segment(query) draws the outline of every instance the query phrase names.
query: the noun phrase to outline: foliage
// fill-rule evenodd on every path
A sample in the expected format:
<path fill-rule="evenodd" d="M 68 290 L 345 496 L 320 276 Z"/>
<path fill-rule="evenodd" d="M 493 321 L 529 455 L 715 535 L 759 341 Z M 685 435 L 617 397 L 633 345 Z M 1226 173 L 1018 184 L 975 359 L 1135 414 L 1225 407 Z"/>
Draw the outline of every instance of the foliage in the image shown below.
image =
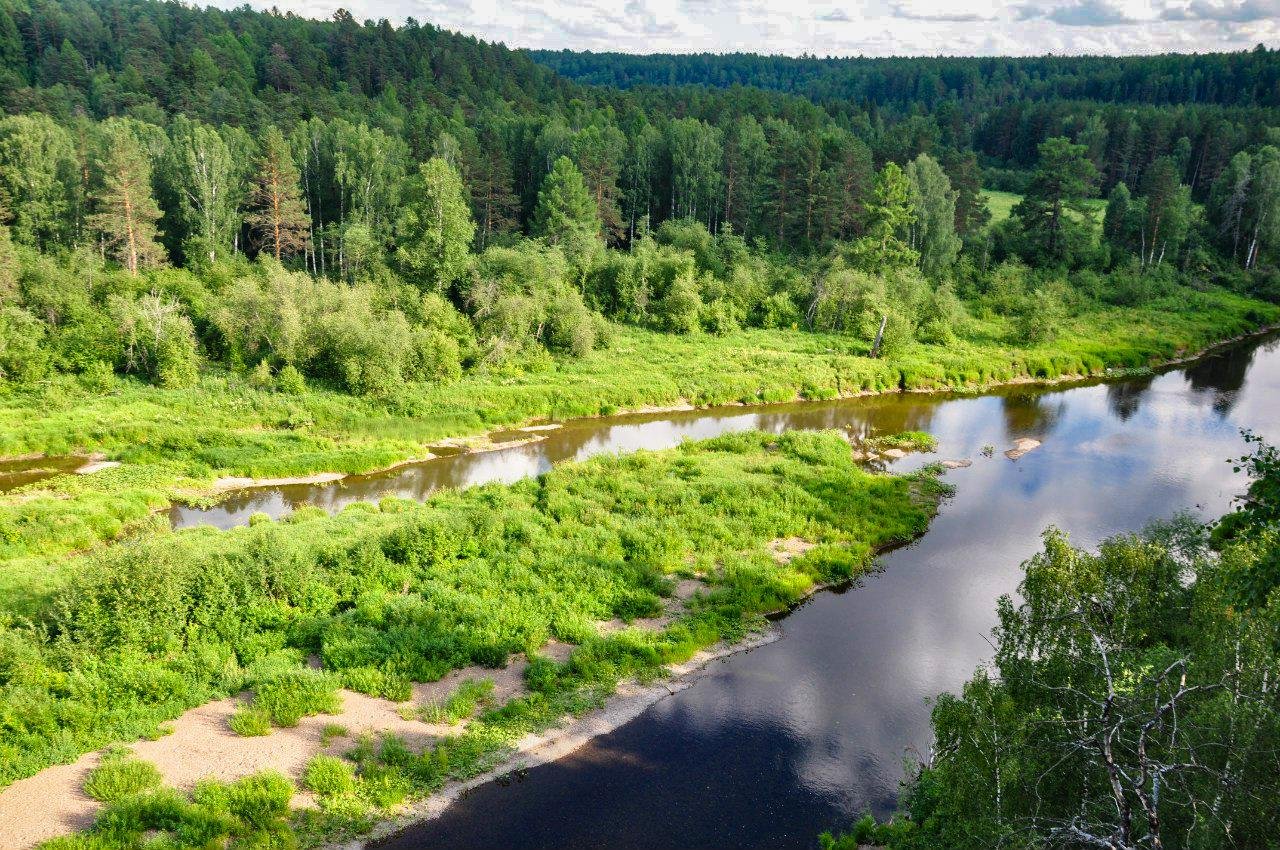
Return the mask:
<path fill-rule="evenodd" d="M 244 737 L 260 737 L 270 734 L 272 727 L 272 719 L 270 713 L 259 707 L 247 704 L 241 704 L 227 721 L 230 729 L 237 734 Z"/>
<path fill-rule="evenodd" d="M 426 721 L 436 723 L 455 724 L 472 716 L 478 708 L 486 707 L 492 704 L 492 694 L 494 687 L 492 680 L 486 679 L 464 681 L 445 701 L 422 706 L 419 715 Z"/>
<path fill-rule="evenodd" d="M 421 165 L 418 177 L 409 191 L 397 225 L 401 238 L 396 257 L 402 266 L 427 289 L 443 291 L 461 279 L 466 270 L 470 244 L 475 234 L 475 227 L 466 200 L 462 180 L 456 169 L 439 157 L 434 157 Z"/>
<path fill-rule="evenodd" d="M 759 624 L 763 614 L 796 601 L 812 584 L 863 569 L 875 548 L 922 532 L 942 493 L 929 474 L 914 480 L 866 474 L 853 462 L 847 443 L 834 434 L 737 434 L 668 451 L 602 458 L 558 468 L 535 480 L 449 492 L 391 511 L 355 510 L 217 532 L 206 530 L 134 541 L 74 559 L 71 583 L 37 614 L 47 628 L 12 623 L 0 630 L 5 679 L 0 686 L 0 764 L 7 782 L 75 752 L 137 737 L 193 705 L 246 689 L 255 692 L 250 710 L 281 724 L 334 708 L 337 678 L 372 667 L 413 681 L 431 681 L 467 664 L 503 665 L 510 655 L 553 638 L 582 642 L 555 685 L 566 701 L 582 687 L 612 686 L 620 676 L 657 667 Z M 723 573 L 708 573 L 712 593 L 687 618 L 646 639 L 593 637 L 592 621 L 653 614 L 671 588 L 668 575 L 723 563 Z M 811 555 L 778 565 L 764 545 L 779 536 L 802 536 L 824 544 Z M 484 704 L 489 687 L 478 683 L 463 690 L 446 710 L 460 718 Z M 546 705 L 531 715 L 549 723 L 566 708 Z M 303 667 L 304 653 L 320 657 L 324 673 Z M 505 732 L 483 745 L 490 754 L 510 739 Z M 517 737 L 529 730 L 527 717 L 508 730 Z M 72 692 L 59 687 L 68 677 L 82 684 Z"/>
<path fill-rule="evenodd" d="M 159 771 L 150 763 L 134 758 L 105 756 L 100 763 L 88 773 L 83 785 L 83 791 L 90 797 L 101 802 L 112 803 L 159 786 L 162 780 Z"/>
<path fill-rule="evenodd" d="M 1090 235 L 1090 230 L 1069 212 L 1081 217 L 1089 215 L 1083 202 L 1091 193 L 1096 177 L 1096 168 L 1087 157 L 1087 148 L 1062 137 L 1047 140 L 1040 145 L 1039 163 L 1031 181 L 1026 195 L 1012 211 L 1012 220 L 1016 223 L 1025 242 L 1020 253 L 1032 263 L 1050 265 L 1076 263 Z"/>
<path fill-rule="evenodd" d="M 189 797 L 166 787 L 130 796 L 114 802 L 101 811 L 89 832 L 41 844 L 43 850 L 123 850 L 163 842 L 163 846 L 193 850 L 216 846 L 261 847 L 288 848 L 297 846 L 286 820 L 294 789 L 289 780 L 278 774 L 268 772 L 249 776 L 230 784 L 207 780 L 200 782 Z"/>
<path fill-rule="evenodd" d="M 994 670 L 979 670 L 958 695 L 941 694 L 932 713 L 937 755 L 908 782 L 900 815 L 884 826 L 864 818 L 850 834 L 823 837 L 824 847 L 841 848 L 867 843 L 900 848 L 1020 846 L 1205 847 L 1265 846 L 1277 829 L 1275 808 L 1265 803 L 1278 795 L 1276 758 L 1280 711 L 1273 684 L 1280 665 L 1275 592 L 1253 592 L 1240 608 L 1240 587 L 1261 588 L 1273 577 L 1277 542 L 1269 497 L 1277 476 L 1273 449 L 1251 435 L 1256 450 L 1240 462 L 1250 468 L 1259 499 L 1254 517 L 1247 505 L 1214 528 L 1216 551 L 1209 549 L 1207 529 L 1188 516 L 1104 541 L 1095 553 L 1074 549 L 1060 530 L 1046 531 L 1043 551 L 1026 562 L 1018 600 L 1000 599 Z"/>
<path fill-rule="evenodd" d="M 356 786 L 354 766 L 350 763 L 334 756 L 317 755 L 308 764 L 303 777 L 304 787 L 323 798 L 352 793 Z"/>
<path fill-rule="evenodd" d="M 576 238 L 596 236 L 602 229 L 599 211 L 589 194 L 581 173 L 570 158 L 562 156 L 557 159 L 540 187 L 530 233 L 545 239 L 551 244 L 572 243 Z"/>

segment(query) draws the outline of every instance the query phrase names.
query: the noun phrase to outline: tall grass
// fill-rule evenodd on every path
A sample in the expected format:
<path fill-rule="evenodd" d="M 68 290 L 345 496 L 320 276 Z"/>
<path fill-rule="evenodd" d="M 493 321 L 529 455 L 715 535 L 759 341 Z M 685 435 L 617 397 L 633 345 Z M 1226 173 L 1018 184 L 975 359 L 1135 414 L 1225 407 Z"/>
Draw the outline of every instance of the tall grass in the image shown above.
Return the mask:
<path fill-rule="evenodd" d="M 1150 365 L 1280 319 L 1280 308 L 1219 290 L 1196 292 L 1182 289 L 1137 308 L 1085 303 L 1053 342 L 1027 348 L 1003 316 L 972 317 L 957 342 L 946 346 L 915 344 L 890 359 L 869 359 L 867 340 L 795 330 L 747 330 L 724 335 L 676 336 L 618 326 L 612 347 L 577 359 L 554 361 L 549 369 L 508 376 L 473 374 L 451 384 L 405 384 L 395 397 L 379 402 L 319 389 L 296 395 L 255 390 L 234 374 L 209 374 L 195 389 L 167 390 L 126 380 L 111 395 L 93 395 L 69 377 L 36 387 L 0 387 L 0 456 L 33 452 L 104 451 L 126 465 L 91 476 L 61 476 L 0 497 L 0 608 L 26 613 L 60 584 L 62 557 L 126 536 L 155 533 L 153 512 L 175 500 L 204 501 L 212 498 L 211 482 L 219 475 L 278 477 L 332 471 L 352 473 L 376 469 L 423 453 L 430 442 L 543 418 L 562 419 L 685 401 L 705 405 L 830 398 L 868 392 L 970 388 L 1023 378 L 1048 379 Z"/>
<path fill-rule="evenodd" d="M 501 667 L 510 655 L 555 639 L 580 645 L 563 671 L 540 667 L 541 686 L 574 698 L 579 684 L 607 689 L 618 676 L 656 669 L 719 640 L 741 636 L 767 613 L 794 602 L 816 582 L 846 578 L 864 567 L 875 548 L 923 531 L 942 491 L 927 473 L 913 479 L 868 475 L 853 462 L 849 446 L 836 434 L 746 432 L 664 451 L 594 459 L 556 469 L 534 480 L 441 493 L 428 500 L 255 525 L 223 533 L 207 530 L 130 542 L 75 559 L 72 582 L 28 624 L 13 622 L 0 627 L 0 717 L 0 780 L 3 784 L 112 741 L 135 739 L 194 705 L 246 689 L 255 691 L 253 708 L 281 724 L 333 706 L 333 687 L 351 671 L 374 669 L 404 681 L 432 681 L 468 664 Z M 675 576 L 701 572 L 710 587 L 684 619 L 658 635 L 598 639 L 593 623 L 659 611 Z M 783 566 L 770 557 L 766 542 L 795 535 L 824 545 Z M 483 707 L 478 685 L 454 706 L 459 717 Z M 304 669 L 311 653 L 322 659 L 325 673 Z"/>

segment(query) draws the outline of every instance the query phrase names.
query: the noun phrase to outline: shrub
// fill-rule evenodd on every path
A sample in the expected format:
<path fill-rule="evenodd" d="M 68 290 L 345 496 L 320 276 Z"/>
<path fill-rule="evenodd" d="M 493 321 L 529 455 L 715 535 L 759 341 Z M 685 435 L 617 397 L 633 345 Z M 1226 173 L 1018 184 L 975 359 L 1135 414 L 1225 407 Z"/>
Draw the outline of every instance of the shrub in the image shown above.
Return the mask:
<path fill-rule="evenodd" d="M 362 769 L 362 780 L 359 786 L 359 794 L 372 805 L 379 808 L 386 808 L 397 805 L 407 797 L 411 790 L 411 786 L 407 778 L 394 768 L 376 764 L 369 764 Z"/>
<path fill-rule="evenodd" d="M 652 314 L 654 322 L 659 329 L 674 333 L 685 334 L 696 332 L 700 326 L 700 316 L 703 306 L 696 282 L 690 273 L 674 279 L 664 294 L 653 305 Z"/>
<path fill-rule="evenodd" d="M 295 726 L 302 717 L 322 713 L 335 713 L 340 709 L 337 692 L 338 683 L 332 675 L 299 669 L 279 673 L 260 683 L 255 692 L 254 707 L 267 714 L 277 726 Z"/>
<path fill-rule="evenodd" d="M 304 774 L 303 783 L 306 788 L 322 797 L 327 797 L 354 792 L 356 786 L 354 768 L 352 764 L 336 757 L 325 755 L 318 755 L 311 760 Z"/>
<path fill-rule="evenodd" d="M 256 707 L 247 705 L 240 705 L 227 722 L 231 729 L 239 735 L 246 737 L 265 736 L 271 731 L 271 718 L 268 712 Z"/>
<path fill-rule="evenodd" d="M 113 390 L 117 383 L 116 375 L 110 363 L 98 359 L 87 366 L 80 376 L 80 381 L 86 390 L 98 394 L 105 394 Z"/>
<path fill-rule="evenodd" d="M 274 380 L 270 365 L 266 359 L 262 359 L 250 373 L 248 380 L 251 387 L 260 390 L 270 390 L 274 388 Z"/>
<path fill-rule="evenodd" d="M 160 785 L 162 778 L 157 768 L 148 762 L 133 758 L 104 758 L 103 762 L 90 771 L 83 785 L 84 792 L 92 798 L 104 802 L 113 802 Z"/>
<path fill-rule="evenodd" d="M 294 792 L 294 786 L 287 778 L 278 773 L 268 771 L 246 777 L 231 784 L 227 796 L 227 807 L 230 813 L 254 829 L 263 830 L 271 827 L 288 813 L 289 804 Z"/>
<path fill-rule="evenodd" d="M 337 723 L 327 723 L 322 730 L 322 745 L 327 747 L 334 739 L 341 737 L 345 737 L 349 731 L 345 726 Z"/>
<path fill-rule="evenodd" d="M 283 392 L 291 394 L 301 394 L 305 392 L 306 388 L 305 381 L 300 371 L 292 365 L 286 365 L 280 372 L 277 378 L 277 382 L 279 389 Z"/>
<path fill-rule="evenodd" d="M 480 708 L 491 704 L 494 684 L 490 679 L 466 680 L 442 703 L 433 703 L 422 708 L 421 715 L 427 722 L 454 724 L 472 716 Z"/>
<path fill-rule="evenodd" d="M 1037 289 L 1022 301 L 1017 313 L 1016 330 L 1021 340 L 1034 344 L 1039 344 L 1051 341 L 1059 334 L 1064 314 L 1063 304 L 1053 293 L 1045 289 Z"/>

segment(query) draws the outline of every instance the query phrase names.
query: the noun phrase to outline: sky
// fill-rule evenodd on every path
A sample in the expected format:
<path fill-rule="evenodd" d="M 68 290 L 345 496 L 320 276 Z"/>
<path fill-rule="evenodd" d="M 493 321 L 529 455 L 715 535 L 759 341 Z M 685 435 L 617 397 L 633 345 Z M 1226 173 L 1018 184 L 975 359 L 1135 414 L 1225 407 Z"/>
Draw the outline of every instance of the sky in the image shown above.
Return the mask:
<path fill-rule="evenodd" d="M 795 55 L 809 53 L 821 56 L 1111 54 L 1226 51 L 1250 48 L 1259 43 L 1280 48 L 1280 0 L 992 0 L 986 3 L 939 0 L 382 0 L 250 0 L 251 5 L 325 19 L 341 6 L 360 20 L 386 18 L 399 25 L 409 18 L 516 47 L 645 53 L 742 52 Z M 239 5 L 243 0 L 227 0 L 214 5 Z"/>

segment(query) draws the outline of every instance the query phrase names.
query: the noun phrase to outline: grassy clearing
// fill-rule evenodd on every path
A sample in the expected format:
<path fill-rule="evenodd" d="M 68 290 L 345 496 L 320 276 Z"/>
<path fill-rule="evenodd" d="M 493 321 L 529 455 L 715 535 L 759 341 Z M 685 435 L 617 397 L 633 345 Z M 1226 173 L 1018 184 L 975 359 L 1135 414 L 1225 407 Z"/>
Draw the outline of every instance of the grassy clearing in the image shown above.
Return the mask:
<path fill-rule="evenodd" d="M 982 190 L 981 194 L 986 198 L 991 215 L 991 224 L 997 224 L 1010 218 L 1013 209 L 1023 198 L 1021 194 L 996 190 Z M 1092 198 L 1084 202 L 1096 224 L 1100 226 L 1106 209 L 1106 200 L 1102 198 Z"/>
<path fill-rule="evenodd" d="M 436 681 L 451 670 L 474 664 L 500 668 L 513 652 L 533 653 L 551 638 L 578 645 L 565 665 L 534 658 L 528 673 L 533 696 L 501 708 L 486 710 L 483 684 L 456 695 L 447 711 L 460 717 L 480 711 L 463 734 L 440 750 L 432 773 L 374 781 L 368 799 L 386 800 L 489 764 L 518 736 L 599 703 L 623 677 L 652 677 L 711 643 L 739 638 L 763 622 L 763 614 L 796 602 L 817 583 L 849 578 L 864 569 L 875 549 L 923 532 L 945 488 L 927 471 L 910 477 L 872 476 L 858 467 L 840 435 L 745 433 L 679 447 L 566 465 L 533 480 L 440 493 L 423 504 L 386 499 L 381 507 L 362 505 L 332 517 L 314 512 L 225 532 L 201 530 L 124 543 L 73 559 L 70 584 L 28 622 L 11 621 L 0 627 L 0 782 L 6 783 L 92 749 L 145 736 L 187 708 L 249 688 L 256 693 L 250 710 L 278 724 L 330 708 L 333 687 L 360 671 L 377 670 L 389 681 Z M 659 632 L 598 636 L 594 622 L 656 615 L 674 588 L 674 576 L 701 575 L 710 587 L 678 622 Z M 800 537 L 820 544 L 787 564 L 777 564 L 765 545 L 778 537 Z M 323 659 L 324 673 L 305 669 L 309 654 Z M 386 760 L 375 747 L 368 759 Z"/>
<path fill-rule="evenodd" d="M 538 419 L 562 419 L 686 401 L 700 405 L 830 398 L 866 392 L 972 387 L 1023 378 L 1048 379 L 1150 365 L 1278 319 L 1278 308 L 1218 290 L 1184 291 L 1137 308 L 1086 305 L 1064 323 L 1062 333 L 1051 343 L 1029 348 L 1019 345 L 1012 322 L 995 314 L 969 320 L 960 341 L 946 347 L 914 344 L 892 359 L 869 359 L 867 342 L 853 337 L 784 330 L 746 330 L 724 335 L 672 336 L 629 327 L 617 327 L 613 347 L 579 359 L 553 361 L 549 370 L 502 378 L 473 375 L 451 384 L 407 384 L 393 400 L 380 402 L 319 390 L 296 395 L 257 390 L 230 374 L 208 374 L 196 388 L 171 391 L 125 380 L 109 395 L 94 395 L 68 378 L 0 395 L 0 455 L 102 450 L 125 465 L 91 476 L 63 476 L 0 496 L 0 606 L 27 614 L 62 583 L 64 557 L 122 537 L 154 535 L 165 523 L 152 513 L 175 500 L 208 500 L 212 480 L 219 475 L 286 476 L 326 471 L 366 472 L 421 453 L 429 442 Z"/>

